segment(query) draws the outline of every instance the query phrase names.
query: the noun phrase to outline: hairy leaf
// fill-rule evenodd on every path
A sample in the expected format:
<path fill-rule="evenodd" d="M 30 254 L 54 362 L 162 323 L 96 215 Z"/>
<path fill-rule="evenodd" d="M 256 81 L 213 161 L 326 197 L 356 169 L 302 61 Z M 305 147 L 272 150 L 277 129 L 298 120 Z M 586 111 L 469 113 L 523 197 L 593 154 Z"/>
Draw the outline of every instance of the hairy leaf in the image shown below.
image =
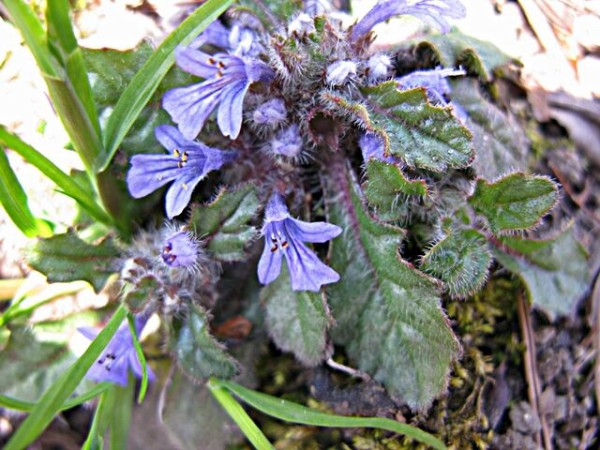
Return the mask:
<path fill-rule="evenodd" d="M 424 180 L 408 180 L 398 166 L 374 159 L 370 159 L 366 164 L 366 168 L 368 180 L 365 190 L 365 195 L 370 205 L 376 207 L 378 216 L 381 217 L 394 216 L 394 211 L 396 211 L 398 202 L 407 196 L 417 196 L 422 197 L 427 195 L 427 186 Z"/>
<path fill-rule="evenodd" d="M 332 243 L 331 266 L 341 274 L 341 281 L 327 287 L 329 301 L 337 324 L 332 330 L 334 341 L 345 346 L 349 356 L 358 363 L 359 368 L 373 375 L 375 379 L 383 383 L 393 395 L 399 396 L 411 406 L 424 407 L 444 391 L 447 385 L 450 362 L 460 353 L 460 348 L 441 308 L 435 282 L 400 258 L 397 252 L 404 234 L 401 230 L 375 222 L 364 209 L 356 182 L 348 177 L 343 166 L 333 165 L 324 179 L 330 221 L 344 228 L 344 235 Z"/>
<path fill-rule="evenodd" d="M 429 35 L 426 39 L 417 45 L 417 52 L 426 51 L 433 53 L 435 60 L 445 67 L 457 67 L 461 66 L 469 70 L 474 72 L 485 81 L 490 81 L 493 77 L 494 69 L 505 65 L 514 60 L 492 44 L 464 34 L 457 30 L 452 30 L 451 32 L 441 35 Z"/>
<path fill-rule="evenodd" d="M 498 240 L 494 253 L 497 260 L 505 267 L 522 278 L 527 287 L 532 304 L 546 311 L 552 318 L 559 314 L 568 314 L 572 313 L 577 302 L 586 293 L 589 283 L 589 274 L 586 260 L 588 255 L 575 237 L 571 226 L 555 238 L 541 241 L 525 239 L 520 237 L 503 237 Z"/>
<path fill-rule="evenodd" d="M 320 293 L 304 291 L 295 292 L 291 288 L 287 266 L 283 263 L 281 273 L 277 279 L 262 289 L 260 302 L 266 305 L 266 324 L 270 334 L 275 343 L 280 349 L 292 352 L 304 364 L 308 366 L 315 366 L 330 356 L 327 332 L 331 321 L 325 300 Z"/>
<path fill-rule="evenodd" d="M 66 339 L 58 334 L 38 333 L 39 327 L 33 329 L 19 326 L 12 329 L 8 342 L 0 354 L 0 392 L 4 395 L 27 401 L 37 401 L 48 387 L 65 371 L 76 358 L 67 345 Z"/>
<path fill-rule="evenodd" d="M 109 276 L 119 270 L 119 249 L 109 237 L 96 245 L 89 244 L 79 238 L 73 230 L 63 234 L 59 234 L 47 239 L 40 239 L 30 250 L 28 254 L 28 263 L 35 269 L 45 274 L 50 282 L 66 282 L 80 280 L 88 281 L 93 287 L 95 291 L 99 292 L 106 282 Z"/>
<path fill-rule="evenodd" d="M 246 185 L 235 191 L 228 191 L 224 188 L 211 203 L 194 208 L 191 220 L 197 234 L 201 236 L 209 236 L 208 248 L 214 253 L 216 258 L 222 261 L 233 261 L 245 259 L 244 247 L 256 236 L 256 228 L 248 223 L 255 217 L 260 204 L 253 185 Z"/>
<path fill-rule="evenodd" d="M 173 338 L 175 354 L 179 365 L 185 373 L 194 379 L 202 380 L 214 375 L 223 378 L 229 378 L 235 375 L 239 369 L 237 363 L 231 356 L 226 353 L 225 348 L 212 337 L 210 333 L 207 313 L 196 306 L 190 305 L 187 317 L 177 336 Z"/>
<path fill-rule="evenodd" d="M 477 80 L 464 78 L 452 81 L 452 95 L 453 101 L 459 104 L 468 114 L 465 124 L 473 135 L 473 144 L 477 151 L 477 157 L 473 164 L 478 175 L 490 180 L 514 170 L 527 170 L 527 164 L 528 142 L 523 130 L 512 115 L 505 113 L 484 97 Z"/>
<path fill-rule="evenodd" d="M 472 135 L 452 113 L 451 108 L 433 106 L 427 100 L 424 89 L 420 88 L 402 91 L 398 90 L 394 81 L 389 81 L 374 87 L 363 89 L 370 111 L 368 120 L 362 124 L 364 128 L 380 135 L 384 140 L 385 154 L 391 154 L 400 158 L 412 167 L 427 169 L 438 172 L 442 172 L 450 168 L 463 168 L 470 165 L 475 155 L 471 143 Z"/>
<path fill-rule="evenodd" d="M 145 427 L 147 421 L 151 421 L 154 430 L 158 430 L 160 440 L 169 440 L 171 447 L 161 448 L 198 449 L 225 449 L 227 445 L 239 440 L 241 436 L 225 412 L 214 399 L 205 385 L 196 385 L 190 382 L 184 375 L 177 371 L 170 382 L 166 391 L 162 420 L 157 420 L 157 407 L 161 406 L 162 400 L 156 399 L 146 407 L 142 405 L 143 411 L 146 418 L 138 421 L 141 429 Z M 146 444 L 137 448 L 153 448 L 155 441 L 146 439 L 141 435 L 135 440 Z M 134 425 L 137 419 L 134 412 Z"/>
<path fill-rule="evenodd" d="M 454 231 L 437 243 L 423 256 L 421 268 L 427 273 L 440 279 L 446 283 L 449 293 L 453 297 L 463 298 L 472 294 L 480 289 L 485 281 L 491 261 L 491 255 L 487 241 L 481 233 L 472 229 Z"/>
<path fill-rule="evenodd" d="M 487 218 L 491 229 L 495 233 L 506 231 L 529 229 L 537 225 L 542 218 L 556 204 L 558 191 L 556 184 L 546 177 L 514 173 L 490 184 L 483 179 L 478 180 L 474 194 L 469 198 L 469 202 L 474 208 L 476 212 Z"/>

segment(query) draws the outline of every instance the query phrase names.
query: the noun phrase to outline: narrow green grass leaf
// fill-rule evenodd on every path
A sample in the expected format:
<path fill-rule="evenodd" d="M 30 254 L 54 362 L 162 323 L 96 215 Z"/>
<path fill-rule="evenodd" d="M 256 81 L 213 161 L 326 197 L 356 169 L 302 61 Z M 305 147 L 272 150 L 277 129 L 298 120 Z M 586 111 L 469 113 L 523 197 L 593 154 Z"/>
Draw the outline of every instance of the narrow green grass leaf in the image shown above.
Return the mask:
<path fill-rule="evenodd" d="M 69 4 L 67 0 L 54 0 L 47 3 L 46 17 L 48 26 L 47 37 L 50 48 L 55 48 L 61 61 L 74 88 L 76 94 L 82 104 L 93 127 L 100 139 L 100 128 L 96 109 L 82 53 L 74 33 L 69 13 Z"/>
<path fill-rule="evenodd" d="M 189 44 L 195 37 L 230 6 L 233 0 L 208 0 L 189 16 L 155 51 L 135 76 L 119 100 L 108 120 L 104 135 L 105 159 L 96 167 L 99 172 L 105 170 L 132 125 L 157 88 L 160 82 L 174 63 L 174 51 L 177 46 Z"/>
<path fill-rule="evenodd" d="M 108 389 L 112 387 L 112 384 L 108 383 L 100 383 L 85 393 L 68 400 L 64 402 L 59 411 L 70 409 L 83 403 L 89 401 L 98 396 Z M 30 412 L 36 405 L 36 403 L 16 399 L 8 396 L 0 395 L 0 406 L 4 408 L 25 412 Z"/>
<path fill-rule="evenodd" d="M 91 366 L 97 359 L 117 330 L 128 312 L 121 306 L 85 352 L 44 394 L 32 410 L 30 414 L 17 430 L 5 447 L 5 450 L 19 450 L 25 448 L 39 436 L 60 410 L 62 405 L 75 389 Z"/>
<path fill-rule="evenodd" d="M 349 417 L 334 415 L 313 410 L 298 404 L 245 388 L 231 381 L 211 379 L 208 386 L 212 389 L 219 387 L 227 389 L 248 404 L 266 414 L 284 421 L 314 426 L 327 427 L 347 427 L 376 428 L 403 434 L 428 445 L 435 449 L 440 450 L 447 449 L 441 440 L 418 428 L 386 418 L 372 417 Z"/>
<path fill-rule="evenodd" d="M 229 388 L 219 380 L 212 378 L 208 383 L 208 387 L 215 398 L 226 411 L 257 450 L 270 450 L 274 448 L 262 432 L 249 416 L 243 408 L 228 391 Z"/>
<path fill-rule="evenodd" d="M 28 162 L 33 165 L 57 185 L 63 193 L 77 201 L 85 211 L 98 221 L 108 225 L 113 223 L 112 219 L 96 201 L 93 192 L 88 192 L 52 162 L 37 150 L 26 143 L 16 135 L 9 132 L 0 124 L 0 145 L 7 147 L 19 154 Z"/>
<path fill-rule="evenodd" d="M 130 373 L 127 387 L 115 386 L 114 393 L 115 398 L 114 403 L 109 415 L 110 422 L 109 425 L 109 431 L 110 435 L 108 448 L 112 450 L 127 449 L 127 444 L 132 412 L 133 402 L 133 398 L 135 383 L 133 374 Z"/>
<path fill-rule="evenodd" d="M 27 196 L 9 163 L 8 158 L 3 149 L 0 149 L 0 202 L 8 215 L 17 227 L 28 237 L 48 237 L 52 235 L 52 231 L 49 225 L 45 222 L 35 217 L 29 208 Z"/>
<path fill-rule="evenodd" d="M 134 318 L 132 314 L 128 314 L 128 320 L 130 331 L 137 356 L 140 362 L 142 369 L 143 376 L 142 377 L 140 390 L 138 396 L 138 403 L 142 403 L 145 397 L 147 391 L 148 381 L 147 362 L 140 343 L 136 332 Z"/>

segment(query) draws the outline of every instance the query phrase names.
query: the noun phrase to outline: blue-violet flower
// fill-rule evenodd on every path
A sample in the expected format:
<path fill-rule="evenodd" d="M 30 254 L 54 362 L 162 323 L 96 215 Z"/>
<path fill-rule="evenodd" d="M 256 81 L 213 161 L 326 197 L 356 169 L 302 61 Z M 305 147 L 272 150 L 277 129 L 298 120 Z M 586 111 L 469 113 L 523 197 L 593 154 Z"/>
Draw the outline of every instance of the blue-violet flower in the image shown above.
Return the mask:
<path fill-rule="evenodd" d="M 127 386 L 129 371 L 131 370 L 137 378 L 142 378 L 143 374 L 142 367 L 137 355 L 128 323 L 123 323 L 103 351 L 98 359 L 91 367 L 85 376 L 89 379 L 98 382 L 109 382 L 118 384 L 123 386 Z M 139 336 L 150 316 L 140 314 L 136 316 L 134 321 L 136 333 Z M 99 334 L 100 330 L 93 327 L 82 327 L 77 330 L 88 339 L 93 340 Z M 155 376 L 149 366 L 147 366 L 148 379 L 153 380 Z"/>
<path fill-rule="evenodd" d="M 413 89 L 419 87 L 425 88 L 428 99 L 435 104 L 448 105 L 445 96 L 451 92 L 451 88 L 446 78 L 450 76 L 461 76 L 467 74 L 463 69 L 439 68 L 430 70 L 415 71 L 396 79 L 397 87 L 402 90 Z"/>
<path fill-rule="evenodd" d="M 271 141 L 271 150 L 274 155 L 279 155 L 294 158 L 299 156 L 303 148 L 303 141 L 299 132 L 299 128 L 297 124 L 292 124 L 287 128 L 280 131 Z"/>
<path fill-rule="evenodd" d="M 170 233 L 163 242 L 161 256 L 164 263 L 171 268 L 183 268 L 192 269 L 196 268 L 198 258 L 199 250 L 198 242 L 189 231 L 183 230 Z"/>
<path fill-rule="evenodd" d="M 170 115 L 183 135 L 188 139 L 193 139 L 198 135 L 211 113 L 218 105 L 217 120 L 218 125 L 223 135 L 236 139 L 241 129 L 243 102 L 249 87 L 252 83 L 259 81 L 270 81 L 275 74 L 264 62 L 248 56 L 238 56 L 221 53 L 210 55 L 196 49 L 185 47 L 178 47 L 175 52 L 176 62 L 179 68 L 194 75 L 204 78 L 202 82 L 168 91 L 163 98 L 163 107 Z"/>
<path fill-rule="evenodd" d="M 365 163 L 372 158 L 388 163 L 394 164 L 398 163 L 398 159 L 392 156 L 385 156 L 383 139 L 378 135 L 374 133 L 363 133 L 360 137 L 358 143 L 362 153 L 363 159 Z"/>
<path fill-rule="evenodd" d="M 285 120 L 287 116 L 287 112 L 284 101 L 279 98 L 274 98 L 260 105 L 254 112 L 252 117 L 254 122 L 258 124 L 274 126 Z"/>
<path fill-rule="evenodd" d="M 265 220 L 262 230 L 265 240 L 265 247 L 258 265 L 258 277 L 260 282 L 265 285 L 270 283 L 278 277 L 281 271 L 282 257 L 285 256 L 290 277 L 292 289 L 299 292 L 304 290 L 318 292 L 322 285 L 336 282 L 340 279 L 338 273 L 320 261 L 316 254 L 303 244 L 307 242 L 314 243 L 323 243 L 339 235 L 343 231 L 339 226 L 323 222 L 308 223 L 291 217 L 283 198 L 280 194 L 273 194 L 267 204 L 265 211 Z"/>
<path fill-rule="evenodd" d="M 140 198 L 148 195 L 169 182 L 174 181 L 167 193 L 166 200 L 166 211 L 169 218 L 179 215 L 188 204 L 195 186 L 212 170 L 217 170 L 235 158 L 237 154 L 235 151 L 225 151 L 209 147 L 202 143 L 186 139 L 175 127 L 164 125 L 155 128 L 155 135 L 157 139 L 170 153 L 166 155 L 154 154 L 141 154 L 133 156 L 131 160 L 131 167 L 127 175 L 127 182 L 129 191 L 133 197 Z"/>
<path fill-rule="evenodd" d="M 357 23 L 353 26 L 351 34 L 351 39 L 355 41 L 364 36 L 376 25 L 398 15 L 412 15 L 438 28 L 444 33 L 449 32 L 450 26 L 445 17 L 448 17 L 456 19 L 464 17 L 466 12 L 464 7 L 459 0 L 379 0 L 373 8 Z"/>

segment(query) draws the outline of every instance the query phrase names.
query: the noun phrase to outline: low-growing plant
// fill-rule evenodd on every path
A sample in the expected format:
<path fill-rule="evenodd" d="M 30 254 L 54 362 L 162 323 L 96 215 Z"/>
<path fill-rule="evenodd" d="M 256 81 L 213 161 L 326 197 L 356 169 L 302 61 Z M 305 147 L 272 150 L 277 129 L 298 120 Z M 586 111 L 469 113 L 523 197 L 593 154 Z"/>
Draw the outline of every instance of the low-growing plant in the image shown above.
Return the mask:
<path fill-rule="evenodd" d="M 17 136 L 0 127 L 0 144 L 20 154 L 76 201 L 81 213 L 71 229 L 60 233 L 52 222 L 35 217 L 28 207 L 27 198 L 3 151 L 0 157 L 0 199 L 10 217 L 27 236 L 38 238 L 28 253 L 28 264 L 54 281 L 86 280 L 98 292 L 108 283 L 119 286 L 119 305 L 104 329 L 80 328 L 92 343 L 80 359 L 55 371 L 40 398 L 33 403 L 3 395 L 1 405 L 30 412 L 5 448 L 23 448 L 34 441 L 60 410 L 96 397 L 100 398 L 85 448 L 99 446 L 110 429 L 110 445 L 120 449 L 126 441 L 136 379 L 140 380 L 138 400 L 143 401 L 148 385 L 164 383 L 164 365 L 176 367 L 191 383 L 206 382 L 210 391 L 256 448 L 271 448 L 267 439 L 236 399 L 284 421 L 327 427 L 374 427 L 404 434 L 439 449 L 444 444 L 424 431 L 389 419 L 333 416 L 244 388 L 230 380 L 252 371 L 250 347 L 231 348 L 265 329 L 276 346 L 310 368 L 334 360 L 336 349 L 345 352 L 350 365 L 383 385 L 393 400 L 421 410 L 446 392 L 452 366 L 462 353 L 441 301 L 465 300 L 483 287 L 494 260 L 524 280 L 531 302 L 551 315 L 569 313 L 585 288 L 585 254 L 568 226 L 541 240 L 530 233 L 557 202 L 557 185 L 548 177 L 527 173 L 527 141 L 515 117 L 494 103 L 494 80 L 512 60 L 491 46 L 450 29 L 449 21 L 466 14 L 460 0 L 380 0 L 366 15 L 353 23 L 324 0 L 206 1 L 154 50 L 146 43 L 128 52 L 80 49 L 71 27 L 67 0 L 47 2 L 44 24 L 22 0 L 5 0 L 4 6 L 36 59 L 54 105 L 86 170 L 69 175 Z M 50 351 L 16 320 L 32 313 L 16 298 L 0 320 L 12 332 L 0 364 L 5 387 L 27 361 L 10 362 L 10 350 L 27 344 L 42 357 Z M 373 27 L 395 16 L 415 16 L 439 31 L 388 48 L 375 46 Z M 147 363 L 138 336 L 152 316 L 160 317 L 161 364 Z M 84 376 L 100 384 L 73 398 Z M 222 331 L 237 320 L 238 331 Z M 203 427 L 188 416 L 187 427 Z M 121 401 L 125 391 L 132 402 Z"/>

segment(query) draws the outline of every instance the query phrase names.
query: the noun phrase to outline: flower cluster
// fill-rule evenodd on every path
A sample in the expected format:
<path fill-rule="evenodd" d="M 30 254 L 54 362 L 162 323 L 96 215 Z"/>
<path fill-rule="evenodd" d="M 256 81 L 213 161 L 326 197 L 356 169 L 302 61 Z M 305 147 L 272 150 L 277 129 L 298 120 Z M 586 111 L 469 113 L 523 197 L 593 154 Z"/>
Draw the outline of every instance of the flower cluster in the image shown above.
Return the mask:
<path fill-rule="evenodd" d="M 175 59 L 178 68 L 200 78 L 200 82 L 170 90 L 165 94 L 162 104 L 176 126 L 164 125 L 156 128 L 156 138 L 169 154 L 140 154 L 133 157 L 127 179 L 128 187 L 132 197 L 141 198 L 171 182 L 166 195 L 166 214 L 170 218 L 180 215 L 190 203 L 195 187 L 211 171 L 228 170 L 236 180 L 254 182 L 267 200 L 262 231 L 266 244 L 258 265 L 258 278 L 261 283 L 268 284 L 278 277 L 284 256 L 289 270 L 292 290 L 319 291 L 323 285 L 336 282 L 340 276 L 324 263 L 305 243 L 324 243 L 338 236 L 342 230 L 338 226 L 324 222 L 308 223 L 291 217 L 283 194 L 302 195 L 306 188 L 302 164 L 325 164 L 323 146 L 335 145 L 337 137 L 345 130 L 323 99 L 325 94 L 338 91 L 349 96 L 358 95 L 360 86 L 369 86 L 394 78 L 394 69 L 390 55 L 365 51 L 374 25 L 399 15 L 414 15 L 445 32 L 450 28 L 447 19 L 464 16 L 464 9 L 459 0 L 379 0 L 369 12 L 349 29 L 344 28 L 341 21 L 330 15 L 331 5 L 325 0 L 307 0 L 302 11 L 293 16 L 287 26 L 273 29 L 269 36 L 260 22 L 246 13 L 229 19 L 228 23 L 214 22 L 188 46 L 176 48 Z M 438 69 L 413 73 L 396 79 L 399 90 L 423 86 L 431 103 L 445 106 L 450 92 L 446 77 L 465 74 L 463 70 Z M 161 253 L 162 262 L 173 269 L 197 265 L 197 250 L 187 232 L 179 231 L 165 240 Z M 364 159 L 375 158 L 399 165 L 399 159 L 384 154 L 382 142 L 378 135 L 359 131 L 358 147 L 362 150 Z M 216 148 L 197 140 L 213 113 L 224 142 Z M 254 181 L 248 178 L 248 173 L 256 175 Z M 251 167 L 242 172 L 238 167 Z M 264 158 L 265 150 L 272 158 Z"/>

